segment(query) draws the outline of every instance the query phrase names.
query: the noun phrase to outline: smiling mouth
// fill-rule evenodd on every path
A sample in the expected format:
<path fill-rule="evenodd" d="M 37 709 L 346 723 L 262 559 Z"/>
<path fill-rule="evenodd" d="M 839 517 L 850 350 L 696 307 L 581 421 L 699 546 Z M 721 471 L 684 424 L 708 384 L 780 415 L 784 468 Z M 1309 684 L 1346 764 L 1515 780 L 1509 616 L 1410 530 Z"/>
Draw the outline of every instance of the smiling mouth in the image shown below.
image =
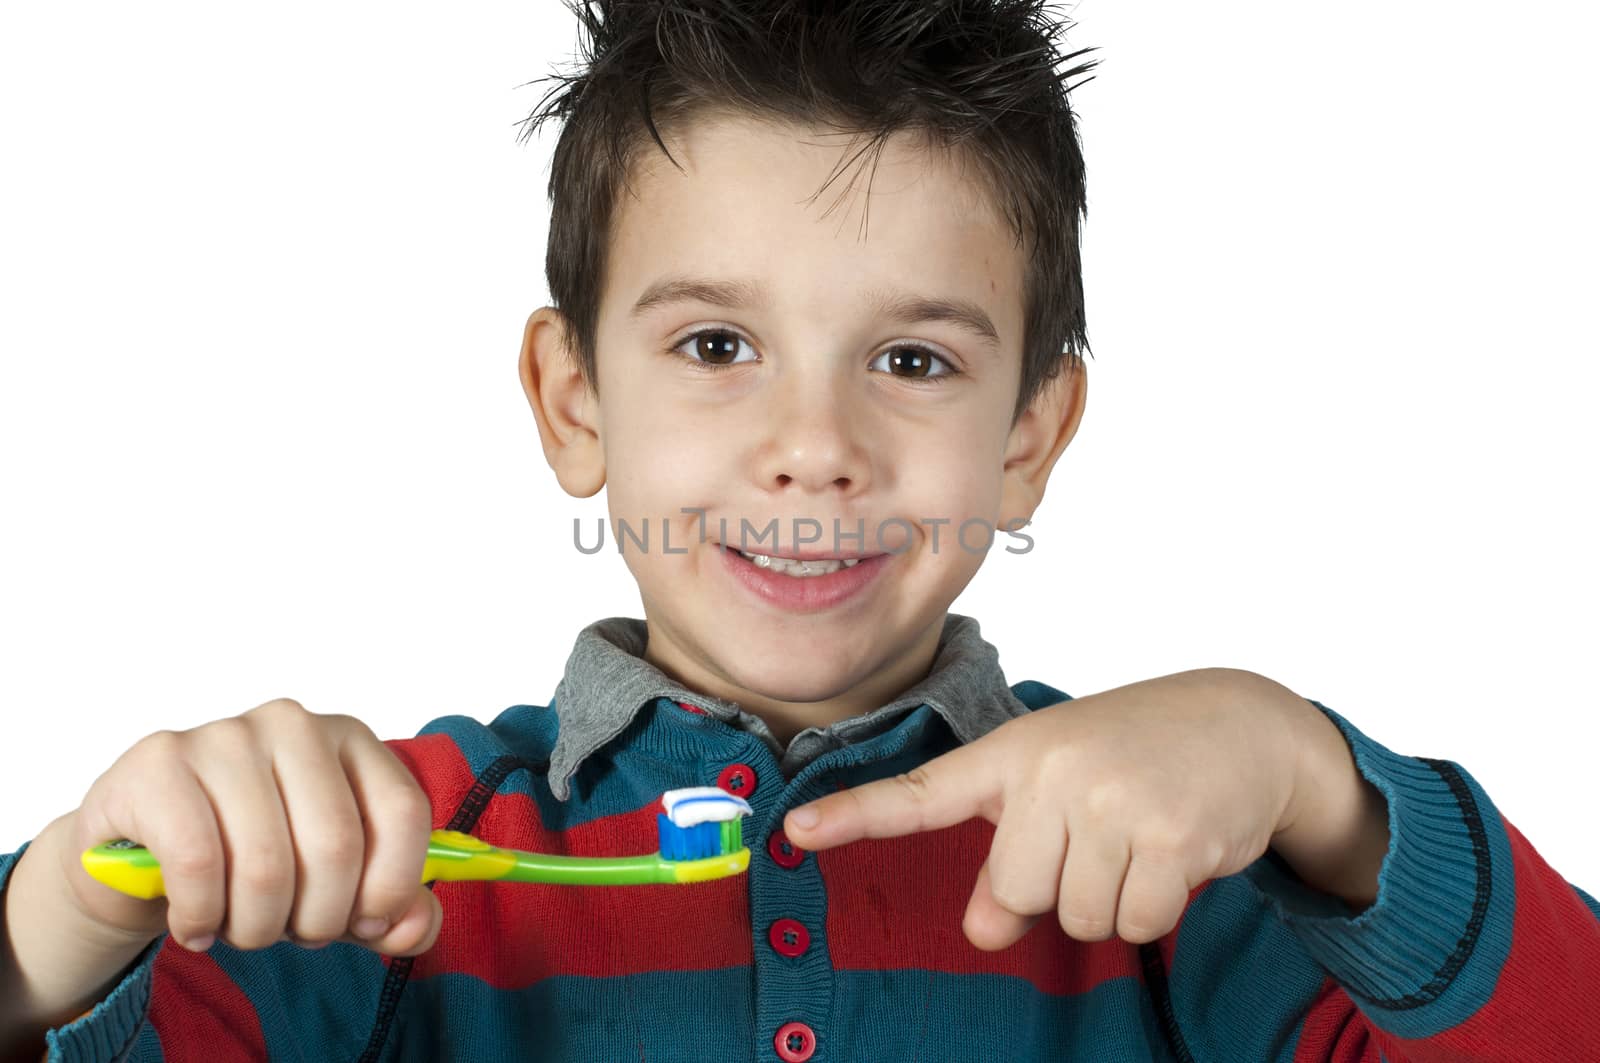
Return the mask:
<path fill-rule="evenodd" d="M 770 571 L 803 578 L 829 575 L 842 569 L 853 567 L 862 561 L 877 555 L 863 555 L 851 557 L 809 557 L 801 558 L 755 553 L 718 543 L 719 547 L 730 549 L 757 567 Z"/>
<path fill-rule="evenodd" d="M 841 569 L 855 566 L 860 559 L 809 560 L 805 561 L 759 554 L 752 554 L 739 550 L 739 555 L 750 561 L 757 567 L 772 571 L 803 578 L 828 575 Z"/>

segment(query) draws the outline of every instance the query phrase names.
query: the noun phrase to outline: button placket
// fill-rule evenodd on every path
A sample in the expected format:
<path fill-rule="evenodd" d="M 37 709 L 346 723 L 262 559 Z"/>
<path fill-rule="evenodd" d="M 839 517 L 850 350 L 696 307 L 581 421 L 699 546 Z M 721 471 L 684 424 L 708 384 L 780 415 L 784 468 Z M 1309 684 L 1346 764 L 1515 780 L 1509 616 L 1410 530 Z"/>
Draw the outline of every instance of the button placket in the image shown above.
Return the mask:
<path fill-rule="evenodd" d="M 831 1006 L 834 973 L 828 953 L 825 928 L 826 896 L 818 862 L 789 840 L 782 828 L 783 814 L 817 796 L 812 785 L 783 779 L 775 766 L 761 760 L 761 768 L 769 774 L 762 784 L 767 793 L 764 852 L 750 863 L 751 928 L 754 933 L 757 1039 L 755 1059 L 798 1061 L 827 1057 L 818 1042 Z"/>

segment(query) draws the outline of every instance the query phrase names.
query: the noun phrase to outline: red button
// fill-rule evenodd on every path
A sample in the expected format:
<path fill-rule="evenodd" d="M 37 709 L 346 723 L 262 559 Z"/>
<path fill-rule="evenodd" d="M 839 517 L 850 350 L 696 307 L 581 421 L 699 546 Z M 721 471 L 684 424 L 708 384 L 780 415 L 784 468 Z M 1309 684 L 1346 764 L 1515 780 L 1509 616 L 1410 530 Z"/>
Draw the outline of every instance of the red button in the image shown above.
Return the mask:
<path fill-rule="evenodd" d="M 706 710 L 685 702 L 679 701 L 675 703 L 688 712 L 700 715 L 708 715 Z"/>
<path fill-rule="evenodd" d="M 792 958 L 802 955 L 809 946 L 809 934 L 804 925 L 793 919 L 784 918 L 774 921 L 769 929 L 769 941 L 773 949 L 781 955 Z"/>
<path fill-rule="evenodd" d="M 757 777 L 754 771 L 747 764 L 735 763 L 723 769 L 718 778 L 717 786 L 732 794 L 747 799 L 756 789 Z"/>
<path fill-rule="evenodd" d="M 781 829 L 770 834 L 767 848 L 770 856 L 779 866 L 789 869 L 797 867 L 804 861 L 805 851 L 797 847 L 790 841 Z"/>
<path fill-rule="evenodd" d="M 774 1040 L 775 1047 L 779 1057 L 787 1063 L 803 1063 L 811 1058 L 815 1051 L 816 1041 L 813 1030 L 806 1024 L 799 1022 L 790 1022 L 779 1028 Z"/>

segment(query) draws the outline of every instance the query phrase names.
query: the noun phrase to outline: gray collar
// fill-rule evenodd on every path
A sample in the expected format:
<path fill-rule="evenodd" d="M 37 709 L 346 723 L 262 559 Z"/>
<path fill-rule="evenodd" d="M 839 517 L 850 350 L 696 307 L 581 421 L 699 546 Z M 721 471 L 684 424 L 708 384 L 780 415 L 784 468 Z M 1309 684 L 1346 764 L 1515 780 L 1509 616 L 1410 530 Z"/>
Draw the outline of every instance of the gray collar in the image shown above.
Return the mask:
<path fill-rule="evenodd" d="M 630 617 L 608 617 L 580 630 L 553 698 L 559 726 L 547 776 L 554 796 L 564 801 L 569 797 L 571 780 L 584 760 L 624 731 L 643 707 L 662 697 L 688 702 L 727 722 L 757 735 L 773 750 L 787 779 L 824 752 L 871 737 L 893 727 L 900 717 L 925 704 L 945 720 L 962 743 L 971 742 L 1000 724 L 1029 711 L 1011 690 L 999 665 L 997 649 L 981 637 L 977 619 L 948 612 L 930 674 L 885 706 L 822 728 L 808 728 L 795 736 L 785 751 L 762 720 L 733 703 L 687 689 L 643 658 L 647 637 L 646 621 Z"/>

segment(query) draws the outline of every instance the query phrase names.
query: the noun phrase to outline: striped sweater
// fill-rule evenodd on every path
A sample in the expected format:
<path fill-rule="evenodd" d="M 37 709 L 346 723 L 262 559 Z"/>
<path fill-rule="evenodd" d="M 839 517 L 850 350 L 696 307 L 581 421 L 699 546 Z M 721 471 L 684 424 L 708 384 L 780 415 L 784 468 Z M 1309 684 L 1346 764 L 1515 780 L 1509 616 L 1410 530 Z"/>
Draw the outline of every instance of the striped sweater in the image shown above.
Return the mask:
<path fill-rule="evenodd" d="M 612 617 L 583 629 L 549 706 L 515 705 L 487 724 L 459 714 L 431 721 L 416 737 L 387 743 L 431 797 L 435 827 L 472 832 L 494 845 L 583 856 L 653 851 L 655 805 L 665 789 L 717 783 L 753 805 L 744 833 L 753 855 L 747 875 L 694 885 L 587 887 L 471 882 L 433 884 L 446 918 L 434 948 L 415 958 L 389 958 L 343 942 L 308 951 L 287 942 L 246 952 L 219 943 L 197 955 L 159 937 L 93 1010 L 47 1034 L 48 1060 L 572 1061 L 950 1061 L 1012 1059 L 1234 1063 L 1241 1061 L 1600 1061 L 1600 904 L 1553 871 L 1458 764 L 1394 754 L 1315 701 L 1347 738 L 1358 769 L 1386 796 L 1392 833 L 1376 903 L 1355 918 L 1344 902 L 1309 888 L 1271 851 L 1243 871 L 1196 887 L 1176 928 L 1150 944 L 1075 941 L 1046 917 L 1009 949 L 983 953 L 964 939 L 961 915 L 994 831 L 983 819 L 900 839 L 864 840 L 817 854 L 797 850 L 779 830 L 785 811 L 834 790 L 907 771 L 1006 720 L 1070 697 L 1039 681 L 1007 685 L 974 620 L 950 613 L 932 673 L 891 705 L 778 745 L 760 722 L 734 705 L 684 689 L 643 660 L 644 621 Z M 0 891 L 25 846 L 0 860 Z"/>

